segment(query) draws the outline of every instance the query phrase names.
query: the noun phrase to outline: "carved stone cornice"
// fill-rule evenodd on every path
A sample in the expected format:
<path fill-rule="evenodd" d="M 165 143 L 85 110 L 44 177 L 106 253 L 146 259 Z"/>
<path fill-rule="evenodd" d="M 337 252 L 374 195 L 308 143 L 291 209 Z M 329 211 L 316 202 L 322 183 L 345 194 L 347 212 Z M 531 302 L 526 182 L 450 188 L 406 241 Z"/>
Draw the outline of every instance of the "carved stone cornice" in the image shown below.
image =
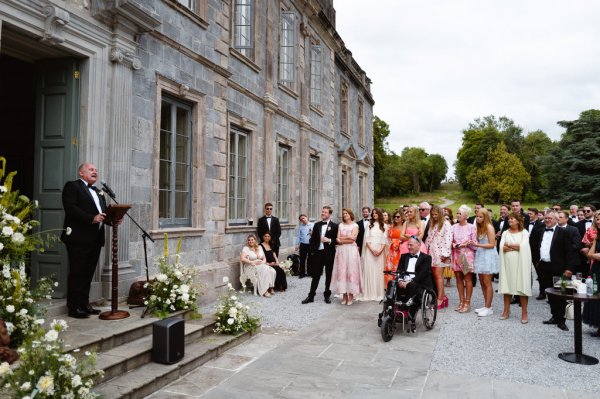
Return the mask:
<path fill-rule="evenodd" d="M 264 104 L 264 108 L 266 112 L 275 113 L 278 109 L 278 105 L 276 97 L 272 94 L 270 93 L 266 93 L 263 98 Z"/>
<path fill-rule="evenodd" d="M 133 52 L 129 51 L 117 46 L 113 46 L 111 49 L 110 56 L 111 61 L 117 63 L 121 63 L 131 67 L 135 70 L 139 70 L 141 67 L 141 61 Z"/>
<path fill-rule="evenodd" d="M 116 19 L 124 20 L 128 22 L 136 28 L 137 32 L 147 32 L 156 29 L 161 23 L 160 16 L 154 10 L 144 5 L 144 0 L 92 0 L 92 8 L 91 12 L 93 17 L 110 25 Z"/>
<path fill-rule="evenodd" d="M 62 34 L 64 26 L 70 22 L 70 14 L 66 10 L 49 3 L 42 9 L 42 13 L 45 17 L 45 24 L 43 37 L 39 40 L 47 44 L 54 45 L 61 44 L 65 40 Z"/>

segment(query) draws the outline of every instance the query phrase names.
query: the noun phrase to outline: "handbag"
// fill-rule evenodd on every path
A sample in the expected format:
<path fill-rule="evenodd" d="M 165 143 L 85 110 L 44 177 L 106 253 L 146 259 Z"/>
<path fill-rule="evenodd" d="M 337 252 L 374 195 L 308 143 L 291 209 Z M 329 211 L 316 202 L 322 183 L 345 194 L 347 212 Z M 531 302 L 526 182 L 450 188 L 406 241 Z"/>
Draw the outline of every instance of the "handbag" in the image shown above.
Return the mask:
<path fill-rule="evenodd" d="M 461 251 L 461 254 L 458 262 L 457 262 L 460 267 L 461 265 L 461 272 L 466 275 L 467 274 L 473 272 L 473 265 L 469 263 L 469 261 L 466 256 L 464 252 L 465 251 Z"/>
<path fill-rule="evenodd" d="M 573 301 L 567 301 L 567 303 L 565 309 L 565 318 L 569 320 L 573 320 L 574 318 L 574 306 Z"/>

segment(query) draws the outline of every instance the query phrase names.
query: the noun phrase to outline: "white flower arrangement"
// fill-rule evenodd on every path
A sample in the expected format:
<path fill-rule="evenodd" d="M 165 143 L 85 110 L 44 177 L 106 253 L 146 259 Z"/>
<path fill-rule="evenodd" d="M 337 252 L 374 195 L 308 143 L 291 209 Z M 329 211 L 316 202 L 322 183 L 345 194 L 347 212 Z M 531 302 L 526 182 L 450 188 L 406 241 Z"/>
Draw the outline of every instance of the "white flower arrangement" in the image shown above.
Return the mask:
<path fill-rule="evenodd" d="M 38 328 L 35 335 L 31 336 L 19 350 L 20 358 L 19 368 L 11 369 L 7 362 L 0 363 L 0 384 L 2 388 L 1 394 L 8 394 L 12 397 L 47 398 L 77 398 L 86 399 L 97 398 L 98 395 L 90 391 L 94 383 L 94 378 L 104 375 L 102 371 L 95 369 L 95 354 L 86 352 L 85 356 L 77 358 L 68 353 L 64 353 L 65 347 L 63 340 L 58 335 L 69 327 L 64 320 L 55 320 L 50 324 L 50 328 L 47 332 L 42 328 Z"/>
<path fill-rule="evenodd" d="M 237 293 L 229 281 L 227 277 L 223 277 L 223 282 L 227 284 L 228 289 L 227 293 L 222 296 L 216 306 L 216 322 L 214 332 L 224 334 L 236 334 L 248 331 L 252 332 L 256 331 L 260 322 L 259 318 L 251 315 L 249 306 L 242 303 L 236 294 Z"/>
<path fill-rule="evenodd" d="M 152 293 L 144 302 L 150 312 L 161 318 L 167 318 L 171 312 L 182 310 L 191 310 L 197 317 L 197 299 L 201 293 L 200 286 L 196 281 L 198 273 L 196 269 L 189 267 L 185 267 L 180 261 L 180 257 L 179 253 L 181 244 L 181 240 L 179 240 L 173 263 L 169 263 L 168 242 L 168 237 L 165 233 L 164 244 L 164 255 L 158 259 L 159 272 L 151 282 L 144 285 L 144 288 L 150 288 Z"/>
<path fill-rule="evenodd" d="M 291 267 L 293 263 L 292 260 L 288 259 L 285 260 L 278 263 L 280 264 L 278 264 L 281 269 L 283 269 L 286 274 L 286 275 L 291 276 L 292 274 L 292 272 Z"/>

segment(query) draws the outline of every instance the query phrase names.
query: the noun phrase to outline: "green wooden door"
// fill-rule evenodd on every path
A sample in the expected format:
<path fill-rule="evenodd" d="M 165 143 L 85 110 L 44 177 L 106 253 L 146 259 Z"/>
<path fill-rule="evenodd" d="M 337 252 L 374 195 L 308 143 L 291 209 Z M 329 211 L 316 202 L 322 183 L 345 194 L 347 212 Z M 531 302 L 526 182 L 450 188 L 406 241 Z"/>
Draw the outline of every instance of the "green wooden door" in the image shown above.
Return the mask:
<path fill-rule="evenodd" d="M 39 201 L 40 207 L 38 215 L 42 231 L 62 228 L 64 217 L 61 196 L 63 187 L 66 181 L 75 179 L 78 159 L 77 145 L 79 125 L 79 85 L 77 61 L 72 59 L 40 61 L 36 72 L 35 147 L 33 160 L 35 167 L 33 197 Z M 60 299 L 66 296 L 68 265 L 66 250 L 63 244 L 59 242 L 42 253 L 32 254 L 31 274 L 34 282 L 44 276 L 54 276 L 59 283 L 53 296 Z"/>

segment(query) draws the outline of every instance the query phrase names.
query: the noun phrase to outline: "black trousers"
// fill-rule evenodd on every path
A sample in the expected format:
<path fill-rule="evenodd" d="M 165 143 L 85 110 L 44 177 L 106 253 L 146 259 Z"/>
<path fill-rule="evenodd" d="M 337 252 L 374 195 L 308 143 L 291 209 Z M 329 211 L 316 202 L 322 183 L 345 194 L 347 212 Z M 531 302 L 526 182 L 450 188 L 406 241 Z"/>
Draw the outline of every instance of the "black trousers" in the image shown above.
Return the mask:
<path fill-rule="evenodd" d="M 539 280 L 540 284 L 540 290 L 545 293 L 545 289 L 553 287 L 553 276 L 554 274 L 551 269 L 551 264 L 546 262 L 540 261 L 538 267 L 540 274 Z M 550 304 L 551 312 L 553 318 L 559 323 L 564 323 L 565 319 L 565 313 L 566 301 L 562 299 L 552 296 L 548 296 L 548 300 Z"/>
<path fill-rule="evenodd" d="M 69 261 L 69 268 L 67 294 L 67 305 L 69 309 L 74 309 L 86 307 L 89 303 L 89 295 L 90 289 L 102 246 L 98 242 L 89 244 L 72 243 L 66 244 Z"/>
<path fill-rule="evenodd" d="M 326 250 L 321 250 L 311 254 L 311 272 L 312 280 L 309 295 L 310 298 L 314 298 L 316 294 L 316 290 L 318 287 L 323 268 L 325 266 L 325 286 L 324 297 L 329 298 L 331 294 L 330 288 L 333 266 L 333 259 L 328 258 Z"/>
<path fill-rule="evenodd" d="M 307 265 L 309 261 L 310 263 L 309 255 L 310 257 L 310 244 L 302 244 L 302 242 L 299 246 L 299 252 L 300 262 L 299 271 L 300 275 L 304 275 L 307 274 Z"/>

